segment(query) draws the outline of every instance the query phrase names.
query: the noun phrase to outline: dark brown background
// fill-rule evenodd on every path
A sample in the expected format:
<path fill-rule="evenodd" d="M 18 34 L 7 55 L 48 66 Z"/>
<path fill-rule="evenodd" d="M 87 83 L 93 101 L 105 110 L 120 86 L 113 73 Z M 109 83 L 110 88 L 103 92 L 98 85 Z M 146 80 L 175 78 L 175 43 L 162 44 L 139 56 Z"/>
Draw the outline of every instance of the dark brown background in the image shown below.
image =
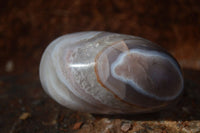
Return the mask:
<path fill-rule="evenodd" d="M 152 1 L 142 0 L 73 0 L 60 1 L 52 0 L 48 1 L 42 0 L 32 0 L 28 1 L 22 0 L 9 0 L 5 1 L 1 0 L 0 3 L 0 132 L 4 133 L 7 132 L 13 133 L 18 132 L 22 133 L 47 132 L 68 132 L 72 133 L 77 132 L 109 132 L 107 133 L 121 132 L 123 123 L 129 123 L 132 125 L 129 130 L 131 132 L 187 132 L 200 132 L 200 100 L 199 96 L 200 92 L 200 14 L 200 2 L 197 0 L 169 0 L 165 1 L 151 0 Z M 127 116 L 104 116 L 94 115 L 72 111 L 60 106 L 47 96 L 42 89 L 39 81 L 38 72 L 38 68 L 41 56 L 45 48 L 52 40 L 61 35 L 69 33 L 89 30 L 100 30 L 128 34 L 142 37 L 157 43 L 165 48 L 176 57 L 183 69 L 185 80 L 185 93 L 178 105 L 168 110 L 151 114 Z M 29 115 L 23 119 L 19 117 L 25 113 Z M 77 122 L 81 122 L 81 126 L 75 127 Z"/>

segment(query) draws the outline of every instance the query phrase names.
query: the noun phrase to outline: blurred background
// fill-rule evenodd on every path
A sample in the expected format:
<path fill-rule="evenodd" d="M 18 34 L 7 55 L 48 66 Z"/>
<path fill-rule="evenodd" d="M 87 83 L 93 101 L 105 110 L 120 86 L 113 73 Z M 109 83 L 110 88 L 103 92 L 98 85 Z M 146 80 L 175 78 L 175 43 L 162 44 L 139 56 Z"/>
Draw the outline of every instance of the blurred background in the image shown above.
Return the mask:
<path fill-rule="evenodd" d="M 189 120 L 199 120 L 200 108 L 200 101 L 198 97 L 200 93 L 200 39 L 200 1 L 196 0 L 169 0 L 165 1 L 153 0 L 131 0 L 127 1 L 123 0 L 68 0 L 64 1 L 52 0 L 47 1 L 43 0 L 8 0 L 6 1 L 0 0 L 0 132 L 58 132 L 85 132 L 84 127 L 87 126 L 89 120 L 101 130 L 102 124 L 95 124 L 97 117 L 87 115 L 83 113 L 71 111 L 62 107 L 49 98 L 43 91 L 40 84 L 38 74 L 38 67 L 42 53 L 49 43 L 56 38 L 62 35 L 74 32 L 96 30 L 114 32 L 133 35 L 142 37 L 152 41 L 160 45 L 169 51 L 178 61 L 182 67 L 185 79 L 186 92 L 184 96 L 186 101 L 182 101 L 180 109 L 184 111 L 182 115 L 177 113 L 167 116 L 176 122 L 177 119 Z M 82 122 L 77 130 L 73 128 L 80 120 Z M 155 120 L 165 119 L 167 117 L 158 115 Z M 93 131 L 97 129 L 90 125 L 89 129 Z M 170 127 L 169 132 L 176 130 Z M 197 126 L 200 122 L 195 121 Z M 105 118 L 100 117 L 100 121 Z M 119 131 L 117 127 L 114 131 Z M 111 118 L 106 118 L 115 120 L 117 119 Z"/>

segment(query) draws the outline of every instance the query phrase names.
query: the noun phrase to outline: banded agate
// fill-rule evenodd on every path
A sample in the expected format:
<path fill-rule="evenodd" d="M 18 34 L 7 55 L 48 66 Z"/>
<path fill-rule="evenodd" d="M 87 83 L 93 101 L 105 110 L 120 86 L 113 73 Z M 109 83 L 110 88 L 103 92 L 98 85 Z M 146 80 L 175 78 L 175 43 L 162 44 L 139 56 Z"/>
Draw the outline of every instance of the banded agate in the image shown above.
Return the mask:
<path fill-rule="evenodd" d="M 176 60 L 165 50 L 159 46 L 145 39 L 139 37 L 121 34 L 106 32 L 89 31 L 87 32 L 81 32 L 65 35 L 60 37 L 55 40 L 48 46 L 43 54 L 40 65 L 40 80 L 45 91 L 55 100 L 62 105 L 73 110 L 101 114 L 127 114 L 142 113 L 156 111 L 168 106 L 179 98 L 183 90 L 183 79 L 180 67 Z"/>

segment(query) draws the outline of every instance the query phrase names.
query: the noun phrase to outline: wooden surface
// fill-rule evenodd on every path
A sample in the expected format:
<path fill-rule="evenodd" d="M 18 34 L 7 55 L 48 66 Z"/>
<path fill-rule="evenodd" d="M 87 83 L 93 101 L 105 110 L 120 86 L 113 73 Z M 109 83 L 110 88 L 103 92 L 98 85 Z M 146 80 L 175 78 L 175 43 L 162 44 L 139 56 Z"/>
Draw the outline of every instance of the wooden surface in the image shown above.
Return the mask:
<path fill-rule="evenodd" d="M 11 1 L 0 1 L 0 132 L 5 133 L 53 133 L 57 132 L 80 133 L 88 132 L 95 133 L 141 132 L 156 132 L 160 133 L 173 132 L 200 132 L 200 38 L 200 2 L 197 0 L 175 0 L 162 1 L 132 0 L 128 1 L 116 0 L 92 0 L 74 0 L 60 1 L 52 0 L 48 1 L 32 0 L 28 1 L 22 0 L 15 0 Z M 38 68 L 41 56 L 45 48 L 52 40 L 61 35 L 69 33 L 90 30 L 100 30 L 134 35 L 142 37 L 152 41 L 164 47 L 177 58 L 183 69 L 185 84 L 185 91 L 183 97 L 177 105 L 169 109 L 154 113 L 128 116 L 113 116 L 97 115 L 72 111 L 61 106 L 51 99 L 43 90 L 40 84 L 38 73 Z"/>

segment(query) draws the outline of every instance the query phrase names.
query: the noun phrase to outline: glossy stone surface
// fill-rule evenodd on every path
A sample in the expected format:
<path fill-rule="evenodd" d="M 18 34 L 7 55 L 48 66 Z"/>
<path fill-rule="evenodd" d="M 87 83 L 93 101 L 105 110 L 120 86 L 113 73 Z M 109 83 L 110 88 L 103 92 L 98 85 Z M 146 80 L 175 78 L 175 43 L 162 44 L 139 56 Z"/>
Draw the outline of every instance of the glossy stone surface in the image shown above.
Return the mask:
<path fill-rule="evenodd" d="M 100 32 L 93 31 L 89 32 L 80 32 L 67 35 L 60 37 L 54 41 L 48 46 L 43 55 L 40 66 L 40 78 L 44 89 L 51 97 L 61 104 L 71 109 L 76 110 L 93 113 L 110 114 L 124 114 L 150 112 L 161 109 L 177 99 L 180 95 L 183 89 L 183 80 L 180 68 L 175 59 L 163 49 L 157 45 L 145 39 L 138 37 L 127 35 L 105 32 Z"/>

